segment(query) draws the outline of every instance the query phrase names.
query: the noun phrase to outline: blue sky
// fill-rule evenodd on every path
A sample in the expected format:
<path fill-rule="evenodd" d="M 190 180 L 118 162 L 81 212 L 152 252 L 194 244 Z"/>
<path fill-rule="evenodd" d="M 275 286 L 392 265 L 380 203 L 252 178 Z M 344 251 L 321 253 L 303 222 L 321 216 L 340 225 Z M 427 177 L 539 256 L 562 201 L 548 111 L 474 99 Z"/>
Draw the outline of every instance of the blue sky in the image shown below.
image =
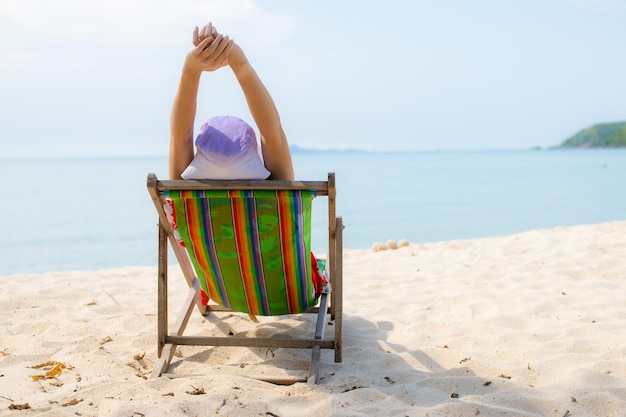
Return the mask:
<path fill-rule="evenodd" d="M 623 52 L 626 41 L 626 0 L 503 0 L 371 1 L 139 0 L 0 0 L 0 156 L 29 155 L 165 155 L 167 151 L 169 112 L 184 57 L 191 48 L 192 27 L 210 21 L 241 44 L 278 105 L 291 144 L 311 148 L 387 150 L 518 149 L 553 146 L 579 130 L 596 123 L 626 120 L 626 56 Z M 249 118 L 245 103 L 232 74 L 224 69 L 203 76 L 197 122 L 216 114 L 235 114 Z"/>

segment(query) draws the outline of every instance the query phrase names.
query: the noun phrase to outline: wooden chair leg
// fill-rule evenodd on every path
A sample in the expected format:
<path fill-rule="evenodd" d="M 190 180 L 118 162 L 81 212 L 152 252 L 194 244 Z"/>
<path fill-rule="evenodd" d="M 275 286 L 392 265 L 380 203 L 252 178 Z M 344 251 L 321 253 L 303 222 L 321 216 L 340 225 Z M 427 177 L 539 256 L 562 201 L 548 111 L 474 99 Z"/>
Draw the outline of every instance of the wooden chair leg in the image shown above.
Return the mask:
<path fill-rule="evenodd" d="M 167 234 L 162 224 L 159 224 L 158 263 L 158 298 L 157 302 L 158 306 L 157 320 L 158 324 L 157 335 L 157 352 L 158 358 L 150 378 L 155 378 L 166 372 L 174 356 L 177 345 L 172 343 L 168 343 L 168 295 Z M 191 286 L 186 299 L 177 318 L 175 325 L 175 334 L 179 336 L 183 334 L 190 316 L 199 297 L 199 283 L 196 277 Z"/>
<path fill-rule="evenodd" d="M 196 285 L 189 289 L 187 296 L 180 311 L 174 326 L 176 336 L 182 336 L 183 334 L 189 319 L 195 307 L 196 301 L 199 295 L 199 284 L 196 279 Z M 175 353 L 177 344 L 169 342 L 166 336 L 166 342 L 158 359 L 150 378 L 155 378 L 167 372 L 167 370 Z"/>
<path fill-rule="evenodd" d="M 315 336 L 314 338 L 318 340 L 323 340 L 326 322 L 326 314 L 328 303 L 328 294 L 322 294 L 321 296 L 316 325 Z M 319 374 L 319 365 L 321 354 L 321 347 L 318 345 L 314 345 L 312 349 L 311 361 L 310 365 L 309 374 L 307 382 L 315 384 L 318 382 Z"/>
<path fill-rule="evenodd" d="M 343 267 L 342 263 L 343 255 L 343 226 L 342 217 L 338 217 L 336 221 L 336 265 L 334 269 L 335 273 L 335 288 L 332 289 L 334 294 L 335 322 L 335 362 L 342 363 L 342 345 L 343 323 L 343 309 L 342 305 L 343 297 L 343 275 L 342 277 Z"/>

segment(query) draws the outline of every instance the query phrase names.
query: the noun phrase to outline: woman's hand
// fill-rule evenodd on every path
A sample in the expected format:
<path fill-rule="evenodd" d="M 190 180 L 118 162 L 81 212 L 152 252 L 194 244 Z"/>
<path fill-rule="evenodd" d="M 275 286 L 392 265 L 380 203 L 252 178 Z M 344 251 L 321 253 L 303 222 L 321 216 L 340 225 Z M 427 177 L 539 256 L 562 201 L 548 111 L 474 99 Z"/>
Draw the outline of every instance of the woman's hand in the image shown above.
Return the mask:
<path fill-rule="evenodd" d="M 215 39 L 220 34 L 210 21 L 209 23 L 201 28 L 196 27 L 194 30 L 192 39 L 193 45 L 197 47 L 203 40 L 210 38 Z M 243 51 L 239 45 L 235 43 L 229 55 L 228 56 L 226 64 L 230 65 L 235 70 L 247 63 L 247 59 Z"/>
<path fill-rule="evenodd" d="M 216 38 L 218 34 L 217 30 L 213 26 L 211 22 L 199 29 L 197 26 L 194 28 L 192 40 L 194 47 L 198 46 L 200 42 L 209 37 Z"/>
<path fill-rule="evenodd" d="M 185 62 L 185 69 L 196 73 L 200 73 L 204 71 L 214 71 L 228 64 L 229 56 L 234 46 L 234 41 L 228 37 L 217 33 L 210 23 L 201 29 L 194 28 L 193 39 L 194 48 L 187 56 Z"/>

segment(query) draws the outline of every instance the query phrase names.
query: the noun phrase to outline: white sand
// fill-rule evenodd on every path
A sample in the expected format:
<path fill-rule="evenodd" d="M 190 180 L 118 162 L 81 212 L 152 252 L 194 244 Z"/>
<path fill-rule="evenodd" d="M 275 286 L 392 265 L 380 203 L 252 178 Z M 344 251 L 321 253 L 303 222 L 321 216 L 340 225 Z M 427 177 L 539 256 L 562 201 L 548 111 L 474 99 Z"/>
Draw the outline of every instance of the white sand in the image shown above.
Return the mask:
<path fill-rule="evenodd" d="M 344 364 L 334 364 L 332 351 L 323 352 L 320 385 L 278 386 L 241 376 L 249 372 L 304 372 L 309 354 L 301 351 L 230 348 L 180 348 L 185 361 L 175 358 L 172 371 L 197 376 L 145 380 L 141 374 L 150 372 L 156 357 L 156 268 L 130 268 L 93 272 L 54 273 L 0 277 L 0 416 L 207 416 L 211 415 L 254 416 L 566 416 L 626 416 L 626 222 L 535 231 L 505 237 L 415 245 L 375 253 L 369 250 L 346 250 L 344 258 L 345 299 Z M 30 367 L 48 361 L 62 361 L 67 367 L 59 377 L 35 382 L 31 376 L 45 371 Z M 180 300 L 186 287 L 179 273 L 173 268 L 172 298 Z M 188 327 L 194 334 L 213 324 L 204 322 L 196 311 Z M 250 326 L 247 318 L 230 317 L 230 326 Z M 9 410 L 10 405 L 30 404 L 30 410 Z M 189 395 L 194 389 L 203 389 L 205 394 Z M 142 363 L 133 357 L 145 353 Z M 276 323 L 272 317 L 263 323 Z"/>

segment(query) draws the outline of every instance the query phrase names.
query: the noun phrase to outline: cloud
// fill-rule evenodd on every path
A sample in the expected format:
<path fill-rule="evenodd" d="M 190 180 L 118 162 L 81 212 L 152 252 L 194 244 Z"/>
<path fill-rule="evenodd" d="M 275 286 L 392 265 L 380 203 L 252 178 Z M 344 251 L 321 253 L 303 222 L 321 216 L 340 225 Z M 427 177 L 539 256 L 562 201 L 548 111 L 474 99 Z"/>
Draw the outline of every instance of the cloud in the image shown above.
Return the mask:
<path fill-rule="evenodd" d="M 184 56 L 191 47 L 192 28 L 213 21 L 219 30 L 230 35 L 244 46 L 247 52 L 264 56 L 267 49 L 289 40 L 295 28 L 295 20 L 290 16 L 272 11 L 255 0 L 0 0 L 0 78 L 11 81 L 0 86 L 0 152 L 19 153 L 19 143 L 30 149 L 32 142 L 50 143 L 50 137 L 54 137 L 54 147 L 58 152 L 69 153 L 68 147 L 87 147 L 105 143 L 109 146 L 134 144 L 152 141 L 151 145 L 159 149 L 166 149 L 162 142 L 169 118 L 169 108 Z M 224 71 L 211 78 L 215 81 L 225 79 L 212 85 L 211 92 L 224 98 L 219 104 L 227 106 L 232 95 L 222 91 L 235 81 Z"/>
<path fill-rule="evenodd" d="M 0 0 L 0 52 L 3 57 L 0 67 L 6 74 L 17 75 L 23 72 L 40 72 L 43 63 L 48 71 L 60 71 L 81 69 L 87 71 L 127 62 L 129 69 L 154 62 L 175 51 L 178 57 L 182 48 L 190 48 L 192 28 L 213 21 L 217 28 L 249 48 L 264 50 L 289 39 L 295 27 L 295 21 L 289 16 L 267 10 L 256 0 L 71 0 Z"/>
<path fill-rule="evenodd" d="M 9 19 L 24 34 L 33 35 L 44 41 L 49 37 L 69 38 L 86 42 L 95 39 L 100 43 L 108 43 L 128 45 L 144 45 L 148 43 L 175 43 L 183 31 L 190 32 L 193 25 L 201 25 L 211 20 L 219 26 L 247 35 L 255 34 L 280 40 L 288 36 L 293 27 L 293 21 L 287 16 L 263 9 L 258 2 L 251 0 L 112 0 L 105 1 L 86 0 L 3 0 L 0 14 Z"/>

